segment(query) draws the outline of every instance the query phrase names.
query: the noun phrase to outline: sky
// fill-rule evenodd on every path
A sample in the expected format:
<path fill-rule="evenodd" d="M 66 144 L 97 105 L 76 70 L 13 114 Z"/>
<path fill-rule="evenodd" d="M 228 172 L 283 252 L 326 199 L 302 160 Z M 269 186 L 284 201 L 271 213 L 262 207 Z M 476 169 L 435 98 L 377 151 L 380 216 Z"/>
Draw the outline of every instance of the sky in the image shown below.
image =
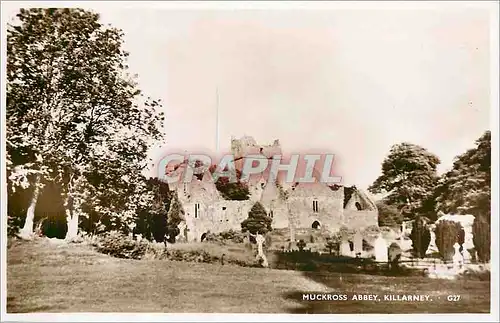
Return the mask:
<path fill-rule="evenodd" d="M 129 66 L 132 72 L 138 74 L 139 84 L 144 93 L 162 100 L 165 117 L 166 145 L 151 153 L 156 160 L 167 151 L 201 151 L 214 150 L 216 146 L 216 92 L 219 92 L 219 144 L 222 150 L 230 149 L 230 138 L 251 135 L 260 143 L 267 144 L 279 139 L 284 151 L 322 150 L 336 153 L 337 171 L 346 184 L 366 188 L 380 175 L 382 162 L 392 145 L 406 141 L 423 146 L 441 158 L 440 172 L 449 169 L 455 156 L 474 146 L 474 141 L 490 128 L 490 56 L 489 11 L 481 8 L 469 8 L 459 2 L 454 5 L 436 9 L 408 10 L 397 9 L 363 10 L 189 10 L 144 8 L 120 6 L 95 7 L 103 22 L 122 29 L 125 34 L 125 49 L 130 52 Z"/>

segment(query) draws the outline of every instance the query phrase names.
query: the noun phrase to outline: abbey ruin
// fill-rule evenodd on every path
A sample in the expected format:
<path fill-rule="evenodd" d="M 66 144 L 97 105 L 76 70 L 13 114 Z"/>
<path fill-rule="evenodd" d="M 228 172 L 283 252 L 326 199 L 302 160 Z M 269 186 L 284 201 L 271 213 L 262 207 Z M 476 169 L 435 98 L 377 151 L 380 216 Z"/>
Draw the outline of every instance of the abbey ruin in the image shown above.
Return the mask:
<path fill-rule="evenodd" d="M 215 184 L 208 170 L 203 176 L 188 183 L 179 182 L 171 188 L 175 193 L 183 207 L 185 220 L 180 225 L 181 232 L 180 239 L 187 241 L 201 241 L 208 232 L 217 233 L 229 230 L 241 230 L 241 222 L 246 219 L 251 208 L 257 200 L 262 204 L 272 219 L 272 228 L 288 228 L 292 230 L 306 228 L 320 229 L 334 232 L 344 225 L 348 228 L 361 230 L 369 226 L 378 226 L 378 213 L 374 201 L 362 191 L 353 187 L 346 187 L 317 182 L 313 183 L 296 183 L 291 185 L 283 182 L 278 176 L 277 182 L 268 182 L 264 176 L 253 178 L 248 184 L 250 195 L 248 200 L 227 200 L 222 197 Z M 246 136 L 239 139 L 231 139 L 231 149 L 235 159 L 236 168 L 240 170 L 246 156 L 259 154 L 266 158 L 282 154 L 280 143 L 276 139 L 272 145 L 260 145 L 251 137 Z M 176 171 L 182 171 L 182 167 L 178 167 Z"/>

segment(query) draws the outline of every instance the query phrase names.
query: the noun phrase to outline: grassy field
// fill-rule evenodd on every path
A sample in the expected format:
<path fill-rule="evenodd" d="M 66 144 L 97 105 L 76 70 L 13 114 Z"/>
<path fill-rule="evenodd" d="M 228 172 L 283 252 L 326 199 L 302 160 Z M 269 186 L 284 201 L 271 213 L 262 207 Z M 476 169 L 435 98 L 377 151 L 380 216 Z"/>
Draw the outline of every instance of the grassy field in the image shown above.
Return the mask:
<path fill-rule="evenodd" d="M 7 256 L 7 312 L 12 313 L 41 312 L 155 312 L 172 313 L 179 312 L 194 313 L 199 312 L 214 313 L 218 312 L 233 313 L 467 313 L 488 313 L 490 306 L 489 282 L 459 280 L 455 281 L 433 280 L 420 277 L 389 277 L 347 274 L 302 272 L 270 269 L 250 268 L 228 265 L 181 262 L 162 260 L 130 260 L 118 259 L 97 253 L 85 244 L 65 244 L 47 239 L 38 239 L 32 242 L 10 241 Z M 433 298 L 433 302 L 317 301 L 302 301 L 302 293 L 325 292 L 350 295 L 364 292 L 378 295 L 415 293 L 429 295 Z M 446 301 L 446 295 L 460 295 L 461 299 L 457 302 Z"/>

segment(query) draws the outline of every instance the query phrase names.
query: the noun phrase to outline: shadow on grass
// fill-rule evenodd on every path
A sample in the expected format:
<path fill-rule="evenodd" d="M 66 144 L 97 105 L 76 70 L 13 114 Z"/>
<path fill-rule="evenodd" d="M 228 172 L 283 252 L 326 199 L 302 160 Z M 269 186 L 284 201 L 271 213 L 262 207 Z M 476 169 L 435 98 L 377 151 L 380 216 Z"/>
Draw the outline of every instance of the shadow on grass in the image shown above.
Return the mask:
<path fill-rule="evenodd" d="M 64 311 L 68 308 L 58 305 L 39 305 L 33 304 L 33 306 L 28 306 L 22 301 L 19 303 L 15 297 L 7 297 L 6 307 L 7 313 L 34 313 L 39 312 L 37 313 L 53 312 L 51 313 Z"/>
<path fill-rule="evenodd" d="M 327 288 L 330 299 L 320 300 L 310 300 L 316 295 L 325 295 L 316 291 L 296 291 L 283 294 L 283 298 L 298 303 L 300 307 L 289 308 L 287 312 L 297 314 L 401 314 L 434 313 L 490 313 L 490 285 L 489 281 L 469 280 L 441 280 L 431 279 L 423 276 L 423 271 L 401 267 L 390 269 L 387 264 L 378 264 L 368 259 L 351 258 L 330 256 L 319 258 L 312 255 L 286 254 L 278 256 L 278 265 L 301 271 L 304 277 Z M 402 295 L 423 295 L 417 300 L 403 300 Z M 447 299 L 447 295 L 460 295 L 460 301 L 452 302 Z M 359 295 L 366 295 L 366 299 L 359 301 Z M 394 300 L 399 296 L 401 300 Z"/>

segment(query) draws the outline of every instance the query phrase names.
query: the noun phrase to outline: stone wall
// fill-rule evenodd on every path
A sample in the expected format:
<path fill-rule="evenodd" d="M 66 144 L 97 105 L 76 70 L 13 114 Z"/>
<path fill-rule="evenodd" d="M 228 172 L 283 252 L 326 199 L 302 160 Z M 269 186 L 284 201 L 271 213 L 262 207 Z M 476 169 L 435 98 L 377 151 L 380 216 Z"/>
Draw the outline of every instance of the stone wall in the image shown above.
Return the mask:
<path fill-rule="evenodd" d="M 378 213 L 372 199 L 362 192 L 355 190 L 344 209 L 344 187 L 333 190 L 324 183 L 303 183 L 293 184 L 289 187 L 285 183 L 278 180 L 287 190 L 287 201 L 281 190 L 276 187 L 274 183 L 266 182 L 266 173 L 249 181 L 250 199 L 246 201 L 227 201 L 222 198 L 207 171 L 201 182 L 196 180 L 186 184 L 181 183 L 175 188 L 185 212 L 185 220 L 180 227 L 182 237 L 187 236 L 187 241 L 200 241 L 202 235 L 208 232 L 217 233 L 229 230 L 241 230 L 241 222 L 248 218 L 248 213 L 255 202 L 260 201 L 273 221 L 271 226 L 276 229 L 289 228 L 293 234 L 296 229 L 310 229 L 316 226 L 323 231 L 335 232 L 344 224 L 349 228 L 361 230 L 372 225 L 378 226 Z M 258 145 L 252 137 L 246 136 L 240 139 L 232 139 L 231 144 L 232 151 L 235 158 L 251 154 L 262 154 L 268 158 L 281 153 L 281 146 L 277 140 L 271 145 Z M 313 176 L 319 179 L 317 172 Z M 244 158 L 238 161 L 244 163 Z M 283 175 L 283 171 L 278 174 Z"/>
<path fill-rule="evenodd" d="M 286 204 L 282 202 L 276 201 L 271 204 L 270 211 L 272 211 L 272 217 L 273 221 L 272 224 L 272 228 L 280 229 L 289 227 L 289 216 L 290 216 L 288 208 Z"/>
<path fill-rule="evenodd" d="M 185 215 L 185 223 L 188 229 L 187 241 L 200 241 L 202 235 L 208 232 L 217 233 L 230 230 L 241 231 L 241 222 L 248 217 L 248 213 L 253 205 L 253 202 L 249 201 L 228 201 L 223 200 L 208 204 L 202 201 L 193 201 L 183 204 Z M 196 204 L 199 204 L 199 212 L 195 211 Z"/>
<path fill-rule="evenodd" d="M 369 197 L 363 192 L 357 189 L 355 189 L 352 193 L 352 194 L 349 200 L 346 204 L 344 208 L 346 210 L 356 211 L 361 210 L 369 210 L 373 211 L 377 210 L 375 203 L 369 199 Z"/>
<path fill-rule="evenodd" d="M 272 144 L 259 145 L 252 136 L 244 136 L 243 138 L 237 139 L 232 138 L 231 143 L 231 149 L 234 156 L 236 158 L 252 154 L 260 154 L 262 148 L 262 154 L 267 157 L 271 157 L 275 155 L 282 155 L 281 146 L 279 140 L 275 140 Z"/>
<path fill-rule="evenodd" d="M 355 229 L 362 230 L 370 226 L 378 226 L 378 211 L 366 210 L 361 211 L 353 210 L 344 210 L 344 225 L 351 229 Z"/>
<path fill-rule="evenodd" d="M 291 212 L 296 216 L 296 228 L 312 228 L 314 223 L 318 221 L 319 226 L 327 230 L 334 230 L 334 228 L 339 227 L 342 223 L 342 203 L 337 199 L 331 199 L 323 197 L 316 198 L 306 197 L 291 197 L 288 202 Z M 318 209 L 315 213 L 313 209 L 313 201 L 317 201 Z"/>

